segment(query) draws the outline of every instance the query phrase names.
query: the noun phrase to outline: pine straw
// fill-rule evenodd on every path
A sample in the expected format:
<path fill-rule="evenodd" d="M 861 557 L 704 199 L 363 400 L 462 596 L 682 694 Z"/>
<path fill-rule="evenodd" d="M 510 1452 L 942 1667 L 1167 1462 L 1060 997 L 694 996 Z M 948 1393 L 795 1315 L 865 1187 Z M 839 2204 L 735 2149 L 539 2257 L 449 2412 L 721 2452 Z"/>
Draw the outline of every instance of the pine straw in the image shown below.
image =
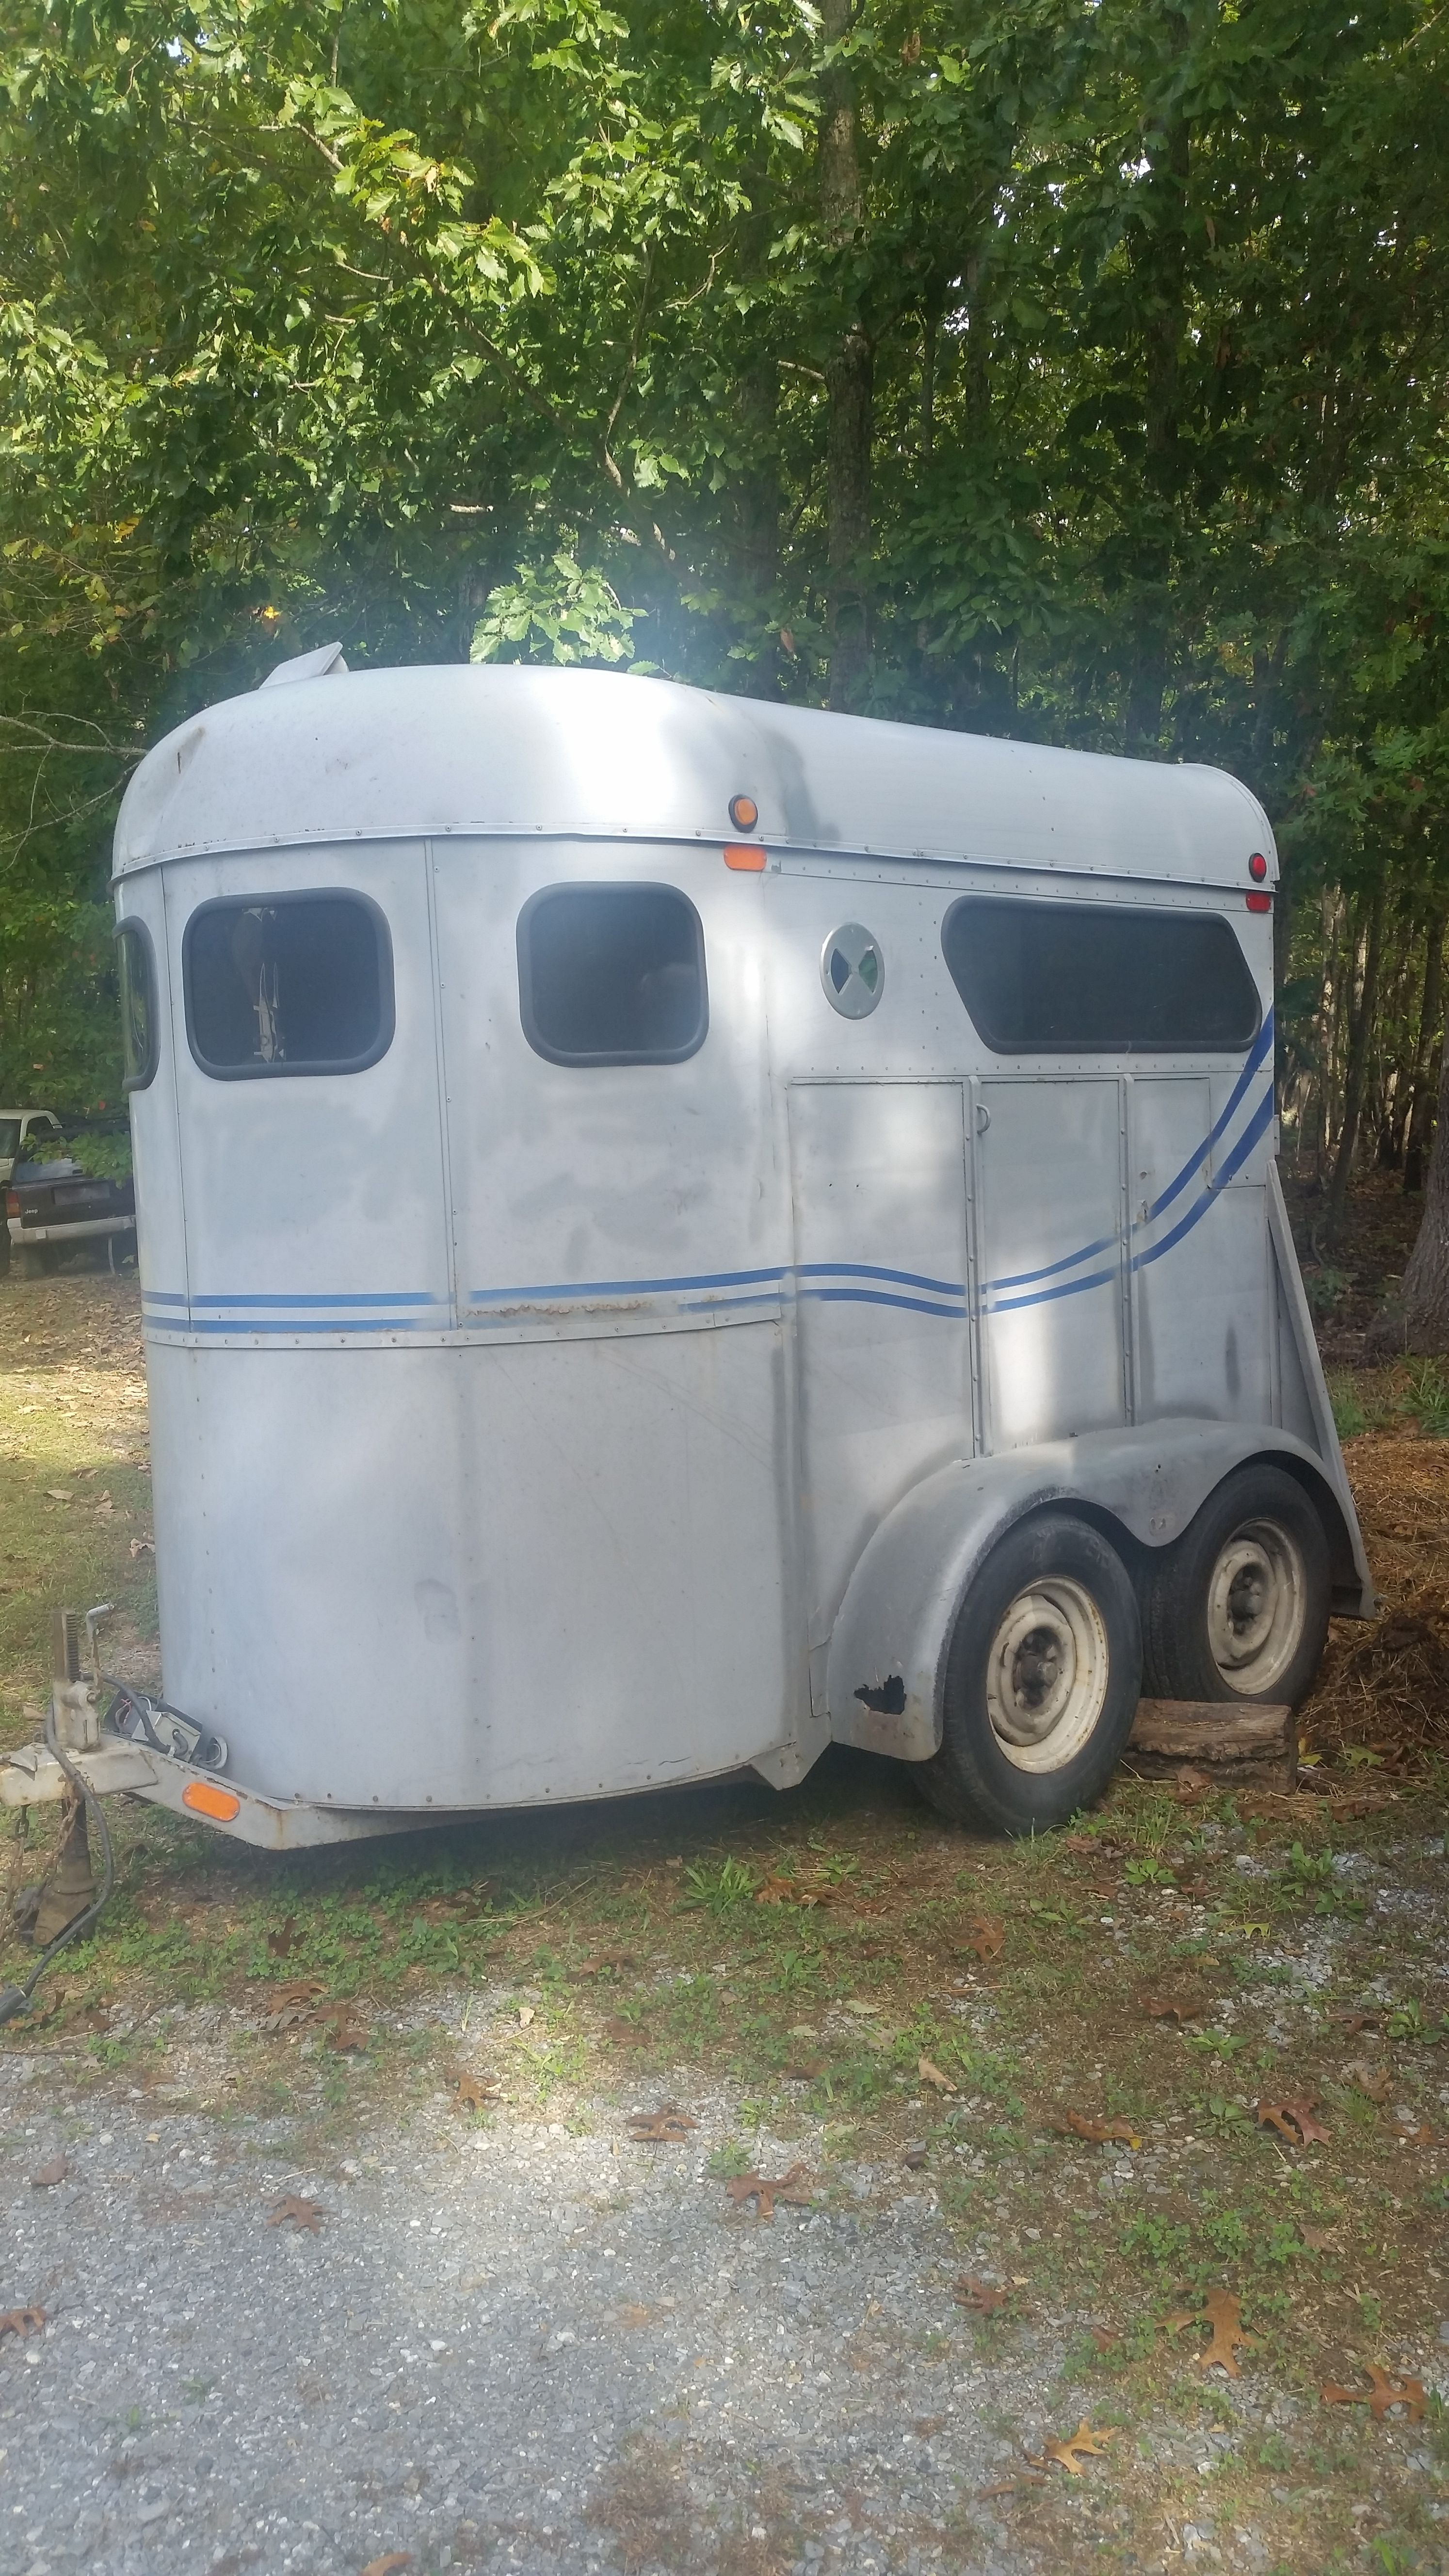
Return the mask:
<path fill-rule="evenodd" d="M 1374 1753 L 1386 1769 L 1422 1772 L 1428 1758 L 1449 1756 L 1449 1443 L 1397 1427 L 1363 1433 L 1345 1445 L 1345 1456 L 1383 1615 L 1376 1624 L 1335 1621 L 1317 1683 L 1301 1712 L 1300 1735 L 1307 1747 L 1330 1763 L 1352 1748 Z"/>

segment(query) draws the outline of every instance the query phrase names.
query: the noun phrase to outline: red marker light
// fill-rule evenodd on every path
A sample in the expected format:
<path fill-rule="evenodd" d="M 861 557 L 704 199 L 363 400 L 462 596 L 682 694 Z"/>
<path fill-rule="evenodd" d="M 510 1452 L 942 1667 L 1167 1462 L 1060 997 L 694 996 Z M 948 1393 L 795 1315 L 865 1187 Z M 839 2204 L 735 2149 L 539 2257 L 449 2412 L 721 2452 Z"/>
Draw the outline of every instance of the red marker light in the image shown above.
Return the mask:
<path fill-rule="evenodd" d="M 1249 911 L 1258 914 L 1269 914 L 1272 908 L 1272 897 L 1268 892 L 1249 891 L 1246 896 L 1246 906 Z"/>
<path fill-rule="evenodd" d="M 1261 883 L 1266 877 L 1268 868 L 1266 856 L 1260 852 L 1256 852 L 1250 856 L 1248 863 L 1249 872 L 1254 880 Z"/>

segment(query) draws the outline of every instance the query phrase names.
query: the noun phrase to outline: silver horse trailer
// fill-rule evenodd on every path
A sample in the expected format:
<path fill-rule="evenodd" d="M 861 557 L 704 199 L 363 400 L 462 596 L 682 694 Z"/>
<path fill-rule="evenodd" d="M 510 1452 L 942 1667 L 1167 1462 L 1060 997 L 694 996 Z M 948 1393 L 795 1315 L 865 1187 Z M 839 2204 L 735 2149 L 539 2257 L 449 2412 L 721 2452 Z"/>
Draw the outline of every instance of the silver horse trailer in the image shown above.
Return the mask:
<path fill-rule="evenodd" d="M 166 1702 L 123 1696 L 88 1770 L 273 1846 L 721 1775 L 745 1765 L 787 1787 L 835 1740 L 903 1759 L 935 1805 L 1016 1831 L 1056 1824 L 1103 1788 L 1146 1688 L 1164 1698 L 1292 1702 L 1310 1683 L 1331 1614 L 1367 1615 L 1372 1592 L 1274 1168 L 1271 833 L 1260 805 L 1229 776 L 800 711 L 607 674 L 461 667 L 352 673 L 328 650 L 184 724 L 148 755 L 123 803 L 115 859 L 138 1198 Z"/>

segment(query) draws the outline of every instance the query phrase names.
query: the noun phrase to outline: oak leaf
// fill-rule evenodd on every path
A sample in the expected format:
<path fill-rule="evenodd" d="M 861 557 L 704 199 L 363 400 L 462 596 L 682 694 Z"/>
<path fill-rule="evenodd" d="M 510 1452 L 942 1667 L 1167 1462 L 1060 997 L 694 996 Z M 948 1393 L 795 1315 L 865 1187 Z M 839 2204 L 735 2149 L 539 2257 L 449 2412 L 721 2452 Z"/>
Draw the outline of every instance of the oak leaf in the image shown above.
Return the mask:
<path fill-rule="evenodd" d="M 756 2201 L 758 2220 L 772 2219 L 777 2203 L 789 2206 L 808 2207 L 812 2205 L 812 2196 L 806 2185 L 806 2166 L 797 2162 L 780 2179 L 768 2180 L 755 2172 L 729 2178 L 726 2186 L 730 2199 L 741 2208 L 752 2198 Z"/>
<path fill-rule="evenodd" d="M 69 2160 L 63 2155 L 59 2155 L 35 2171 L 30 2178 L 32 2188 L 43 2189 L 53 2187 L 64 2181 L 70 2173 Z"/>
<path fill-rule="evenodd" d="M 296 2195 L 287 2195 L 277 2202 L 267 2214 L 266 2223 L 269 2228 L 290 2223 L 298 2232 L 320 2232 L 321 2222 L 326 2213 L 323 2205 Z"/>
<path fill-rule="evenodd" d="M 999 1919 L 983 1916 L 972 1919 L 966 1930 L 965 1944 L 983 1964 L 993 1959 L 1000 1953 L 1004 1942 L 1005 1926 Z"/>
<path fill-rule="evenodd" d="M 1320 2252 L 1326 2249 L 1331 2244 L 1334 2232 L 1332 2228 L 1311 2226 L 1300 2222 L 1300 2235 L 1305 2246 L 1311 2251 Z"/>
<path fill-rule="evenodd" d="M 648 2034 L 638 2026 L 625 2020 L 619 2016 L 610 2016 L 604 2026 L 606 2035 L 617 2047 L 634 2048 L 645 2048 L 650 2044 Z"/>
<path fill-rule="evenodd" d="M 1321 2393 L 1324 2403 L 1367 2404 L 1376 2422 L 1383 2422 L 1392 2408 L 1403 2405 L 1408 2422 L 1415 2423 L 1424 2419 L 1426 2394 L 1422 2381 L 1412 2376 L 1390 2374 L 1378 2365 L 1369 2364 L 1364 2366 L 1371 2385 L 1367 2391 L 1353 2390 L 1334 2383 L 1324 2383 Z"/>
<path fill-rule="evenodd" d="M 1032 2487 L 1044 2485 L 1045 2481 L 1041 2475 L 1030 2471 L 1023 2471 L 1016 2476 L 1004 2478 L 975 2491 L 975 2501 L 986 2501 L 1013 2493 L 1019 2486 Z"/>
<path fill-rule="evenodd" d="M 954 2284 L 953 2295 L 957 2302 L 972 2312 L 984 2315 L 994 2315 L 1009 2301 L 1010 2290 L 987 2282 L 976 2276 L 964 2275 Z"/>
<path fill-rule="evenodd" d="M 1119 2116 L 1109 2120 L 1098 2119 L 1070 2109 L 1053 2116 L 1049 2125 L 1059 2134 L 1072 2135 L 1093 2143 L 1123 2142 L 1135 2149 L 1141 2146 L 1140 2132 L 1129 2119 Z"/>
<path fill-rule="evenodd" d="M 1056 2462 L 1073 2475 L 1081 2475 L 1086 2460 L 1103 2454 L 1116 2436 L 1112 2428 L 1094 2432 L 1083 2418 L 1077 2432 L 1065 2440 L 1044 2444 L 1043 2458 Z"/>
<path fill-rule="evenodd" d="M 500 2088 L 495 2082 L 474 2073 L 463 2073 L 458 2077 L 454 2097 L 454 2107 L 459 2110 L 479 2110 L 501 2098 Z"/>
<path fill-rule="evenodd" d="M 1211 2329 L 1211 2341 L 1204 2350 L 1193 2356 L 1194 2366 L 1208 2367 L 1219 2364 L 1234 2379 L 1242 2375 L 1235 2355 L 1239 2349 L 1253 2349 L 1257 2340 L 1243 2331 L 1241 2323 L 1241 2303 L 1238 2296 L 1225 2288 L 1218 2288 L 1208 2292 L 1200 2308 L 1168 2317 L 1163 2322 L 1166 2330 L 1174 2334 L 1191 2324 L 1207 2324 Z"/>
<path fill-rule="evenodd" d="M 1344 2079 L 1376 2104 L 1382 2104 L 1387 2098 L 1394 2081 L 1391 2070 L 1383 2066 L 1374 2067 L 1362 2062 L 1355 2062 L 1343 2068 Z"/>
<path fill-rule="evenodd" d="M 1255 2115 L 1258 2125 L 1270 2125 L 1292 2144 L 1330 2143 L 1330 2134 L 1313 2115 L 1317 2096 L 1305 2096 L 1273 2102 L 1262 2100 L 1256 2106 Z"/>
<path fill-rule="evenodd" d="M 31 2305 L 0 2312 L 0 2334 L 13 2333 L 20 2339 L 42 2330 L 46 2321 L 45 2311 L 38 2306 Z"/>
<path fill-rule="evenodd" d="M 784 1876 L 772 1875 L 766 1879 L 756 1891 L 755 1903 L 765 1905 L 798 1904 L 809 1900 L 804 1899 L 793 1881 Z"/>
<path fill-rule="evenodd" d="M 572 1972 L 576 1980 L 593 1979 L 603 1975 L 633 1968 L 636 1963 L 634 1955 L 622 1950 L 601 1950 L 580 1963 Z"/>
<path fill-rule="evenodd" d="M 921 2079 L 946 2094 L 954 2094 L 957 2088 L 928 2055 L 922 2054 L 918 2061 L 918 2073 Z"/>
<path fill-rule="evenodd" d="M 684 2142 L 699 2125 L 698 2121 L 673 2106 L 665 2106 L 653 2113 L 632 2115 L 629 2124 L 631 2138 L 643 2142 Z"/>
<path fill-rule="evenodd" d="M 1203 2007 L 1182 2002 L 1178 2000 L 1143 1993 L 1138 2000 L 1145 2017 L 1160 2020 L 1170 2019 L 1181 2025 L 1190 2020 L 1200 2018 Z"/>
<path fill-rule="evenodd" d="M 822 2058 L 809 2058 L 796 2061 L 784 2068 L 784 2078 L 789 2081 L 810 2082 L 818 2080 L 827 2070 L 829 2060 Z"/>

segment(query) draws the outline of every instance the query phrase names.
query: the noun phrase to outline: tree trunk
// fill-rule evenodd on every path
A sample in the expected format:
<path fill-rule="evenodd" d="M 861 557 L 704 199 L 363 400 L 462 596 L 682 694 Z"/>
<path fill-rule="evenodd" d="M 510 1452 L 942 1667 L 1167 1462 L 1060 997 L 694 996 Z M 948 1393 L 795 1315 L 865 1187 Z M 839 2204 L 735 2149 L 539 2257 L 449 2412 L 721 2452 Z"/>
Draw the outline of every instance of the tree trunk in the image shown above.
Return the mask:
<path fill-rule="evenodd" d="M 1412 1096 L 1405 1142 L 1403 1188 L 1407 1195 L 1422 1191 L 1427 1143 L 1435 1089 L 1433 1057 L 1443 1038 L 1443 963 L 1445 912 L 1442 903 L 1432 910 L 1427 923 L 1425 973 L 1412 1082 Z"/>
<path fill-rule="evenodd" d="M 1407 1268 L 1397 1314 L 1380 1319 L 1371 1336 L 1371 1347 L 1391 1347 L 1434 1355 L 1449 1352 L 1449 1053 L 1446 1049 L 1439 1090 L 1435 1143 L 1430 1162 L 1424 1211 L 1416 1243 Z"/>
<path fill-rule="evenodd" d="M 1329 1196 L 1327 1239 L 1334 1243 L 1341 1228 L 1363 1104 L 1375 1018 L 1383 942 L 1386 878 L 1381 874 L 1370 901 L 1364 970 L 1357 1014 L 1352 1027 L 1345 1081 L 1344 1113 Z"/>
<path fill-rule="evenodd" d="M 830 642 L 830 706 L 852 712 L 864 702 L 870 673 L 869 576 L 872 540 L 871 469 L 874 352 L 857 300 L 846 314 L 840 338 L 828 356 L 825 369 L 829 409 L 827 437 L 828 583 L 827 620 Z M 854 82 L 848 69 L 835 64 L 822 77 L 818 178 L 822 224 L 826 239 L 841 253 L 848 252 L 863 232 L 865 215 Z M 838 46 L 849 32 L 852 0 L 823 0 L 820 31 L 827 46 Z"/>

